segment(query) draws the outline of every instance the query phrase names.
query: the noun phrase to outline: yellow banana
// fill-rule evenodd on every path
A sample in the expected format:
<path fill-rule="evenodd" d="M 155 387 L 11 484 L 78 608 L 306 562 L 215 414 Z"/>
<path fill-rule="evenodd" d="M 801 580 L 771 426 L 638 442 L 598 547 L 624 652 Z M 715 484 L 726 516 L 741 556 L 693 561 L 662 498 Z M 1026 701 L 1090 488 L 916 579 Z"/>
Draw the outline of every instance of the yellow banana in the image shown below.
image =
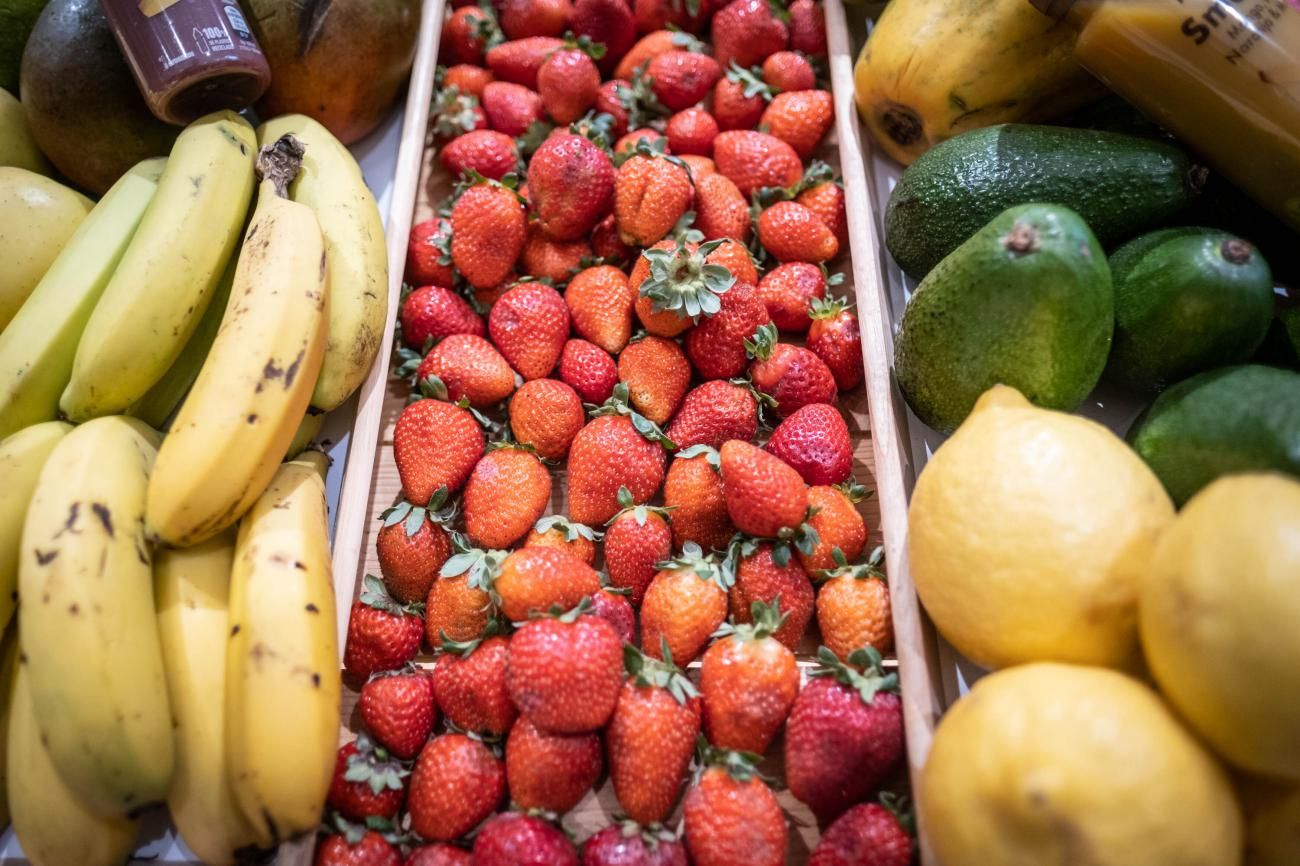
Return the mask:
<path fill-rule="evenodd" d="M 8 797 L 8 753 L 7 742 L 11 711 L 13 678 L 17 661 L 17 628 L 6 629 L 0 642 L 0 828 L 10 825 L 10 813 Z"/>
<path fill-rule="evenodd" d="M 239 809 L 228 781 L 224 706 L 229 583 L 234 554 L 235 533 L 233 529 L 203 543 L 183 550 L 158 550 L 154 565 L 156 605 L 168 688 L 175 719 L 176 766 L 168 802 L 171 817 L 187 846 L 208 866 L 228 866 L 236 861 L 235 851 L 257 842 L 256 834 Z"/>
<path fill-rule="evenodd" d="M 258 144 L 265 146 L 290 133 L 306 146 L 302 170 L 289 188 L 290 198 L 311 208 L 318 218 L 328 254 L 330 297 L 328 342 L 321 371 L 311 399 L 312 406 L 328 411 L 342 404 L 364 381 L 380 348 L 388 314 L 387 254 L 383 222 L 375 201 L 351 152 L 320 123 L 302 114 L 278 116 L 258 128 Z"/>
<path fill-rule="evenodd" d="M 64 422 L 51 421 L 29 427 L 0 441 L 0 523 L 0 631 L 6 627 L 15 609 L 20 544 L 23 524 L 30 500 L 43 466 L 53 448 L 72 427 Z"/>
<path fill-rule="evenodd" d="M 30 665 L 14 663 L 11 655 L 4 666 L 13 669 L 9 703 L 9 721 L 6 742 L 6 786 L 14 831 L 30 866 L 120 866 L 132 851 L 138 826 L 133 820 L 117 815 L 107 817 L 96 814 L 84 806 L 56 770 L 35 713 Z"/>
<path fill-rule="evenodd" d="M 166 159 L 145 160 L 131 169 L 109 190 L 82 223 L 0 337 L 0 439 L 26 426 L 55 418 L 58 414 L 60 396 L 70 380 L 74 358 L 83 330 L 155 194 Z"/>
<path fill-rule="evenodd" d="M 311 452 L 281 466 L 264 494 L 240 523 L 230 590 L 230 638 L 227 649 L 226 725 L 231 778 L 241 810 L 256 825 L 264 845 L 315 829 L 327 796 L 338 740 L 341 684 L 323 478 L 327 458 L 318 452 Z"/>
<path fill-rule="evenodd" d="M 39 723 L 60 776 L 88 809 L 102 815 L 125 815 L 166 797 L 174 767 L 172 725 L 153 600 L 150 550 L 142 527 L 146 485 L 158 444 L 158 434 L 136 419 L 110 415 L 75 428 L 56 444 L 41 472 L 26 517 L 20 550 L 18 618 L 21 644 Z"/>
<path fill-rule="evenodd" d="M 310 446 L 323 427 L 326 415 L 324 411 L 309 410 L 302 419 L 284 456 L 283 460 L 291 460 L 297 457 Z"/>
<path fill-rule="evenodd" d="M 214 343 L 161 448 L 149 485 L 147 524 L 152 534 L 171 546 L 195 544 L 234 524 L 262 493 L 285 454 L 304 415 L 322 360 L 329 322 L 324 243 L 313 211 L 284 197 L 284 190 L 297 165 L 293 154 L 279 147 L 264 149 L 258 164 L 265 177 L 239 260 L 226 313 Z"/>
<path fill-rule="evenodd" d="M 176 360 L 210 302 L 225 265 L 235 249 L 252 194 L 255 138 L 251 125 L 237 115 L 221 110 L 195 121 L 179 134 L 158 184 L 158 190 L 82 334 L 69 383 L 60 400 L 61 411 L 73 422 L 123 412 L 147 393 Z"/>

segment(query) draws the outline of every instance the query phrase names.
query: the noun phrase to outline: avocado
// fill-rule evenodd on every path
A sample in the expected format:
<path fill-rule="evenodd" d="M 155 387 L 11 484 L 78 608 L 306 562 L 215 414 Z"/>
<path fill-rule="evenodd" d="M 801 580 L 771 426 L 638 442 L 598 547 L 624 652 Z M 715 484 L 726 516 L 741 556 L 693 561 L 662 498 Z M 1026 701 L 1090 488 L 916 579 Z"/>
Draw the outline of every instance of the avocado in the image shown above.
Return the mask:
<path fill-rule="evenodd" d="M 1300 370 L 1300 292 L 1287 286 L 1274 286 L 1275 314 L 1267 334 L 1256 355 L 1256 362 Z"/>
<path fill-rule="evenodd" d="M 1221 475 L 1237 472 L 1277 471 L 1300 477 L 1300 373 L 1259 365 L 1241 365 L 1204 372 L 1168 388 L 1140 415 L 1127 435 L 1130 444 L 1160 479 L 1173 500 L 1180 506 L 1198 491 Z"/>
<path fill-rule="evenodd" d="M 1011 206 L 1033 202 L 1066 205 L 1080 214 L 1106 248 L 1165 224 L 1193 201 L 1207 174 L 1183 150 L 1169 142 L 1096 130 L 1030 125 L 1005 124 L 963 133 L 934 147 L 905 170 L 890 197 L 884 219 L 885 243 L 904 272 L 919 279 L 997 214 Z"/>
<path fill-rule="evenodd" d="M 180 129 L 163 124 L 150 113 L 96 0 L 51 0 L 36 23 L 23 56 L 20 97 L 33 138 L 55 167 L 76 185 L 95 194 L 102 194 L 128 169 L 145 158 L 166 155 Z"/>
<path fill-rule="evenodd" d="M 13 93 L 18 92 L 21 57 L 29 35 L 47 0 L 0 0 L 0 87 Z"/>
<path fill-rule="evenodd" d="M 1247 362 L 1264 337 L 1273 314 L 1273 280 L 1268 264 L 1251 243 L 1216 229 L 1190 227 L 1164 229 L 1139 237 L 1120 248 L 1109 258 L 1115 292 L 1115 332 L 1105 378 L 1133 391 L 1151 395 L 1170 384 L 1207 369 Z"/>
<path fill-rule="evenodd" d="M 1072 411 L 1092 391 L 1102 373 L 1111 341 L 1114 297 L 1107 260 L 1095 236 L 1077 213 L 1060 205 L 1030 204 L 1007 209 L 939 263 L 916 288 L 903 314 L 895 344 L 895 366 L 898 383 L 908 404 L 923 422 L 946 434 L 961 424 L 982 392 L 999 383 L 1015 387 L 1037 406 Z"/>

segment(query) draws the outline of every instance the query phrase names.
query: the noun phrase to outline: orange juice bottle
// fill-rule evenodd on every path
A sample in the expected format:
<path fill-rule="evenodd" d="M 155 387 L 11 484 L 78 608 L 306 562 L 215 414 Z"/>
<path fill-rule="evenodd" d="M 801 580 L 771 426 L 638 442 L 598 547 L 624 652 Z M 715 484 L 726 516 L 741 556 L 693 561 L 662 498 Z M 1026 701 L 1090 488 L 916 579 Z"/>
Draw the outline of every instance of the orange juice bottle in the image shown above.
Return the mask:
<path fill-rule="evenodd" d="M 1294 228 L 1300 231 L 1300 0 L 1029 0 L 1044 13 L 1070 21 L 1079 31 L 1076 59 L 1111 88 L 1200 153 L 1210 165 Z"/>

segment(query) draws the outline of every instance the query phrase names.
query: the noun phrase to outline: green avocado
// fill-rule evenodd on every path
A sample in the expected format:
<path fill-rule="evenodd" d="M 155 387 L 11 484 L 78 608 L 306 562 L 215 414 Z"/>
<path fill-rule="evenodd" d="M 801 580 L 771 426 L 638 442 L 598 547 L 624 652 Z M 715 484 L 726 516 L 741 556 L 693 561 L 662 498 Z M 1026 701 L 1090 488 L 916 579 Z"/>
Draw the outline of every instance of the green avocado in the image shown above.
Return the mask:
<path fill-rule="evenodd" d="M 45 5 L 47 0 L 0 0 L 0 87 L 13 93 L 18 93 L 19 73 L 23 51 L 28 37 Z"/>

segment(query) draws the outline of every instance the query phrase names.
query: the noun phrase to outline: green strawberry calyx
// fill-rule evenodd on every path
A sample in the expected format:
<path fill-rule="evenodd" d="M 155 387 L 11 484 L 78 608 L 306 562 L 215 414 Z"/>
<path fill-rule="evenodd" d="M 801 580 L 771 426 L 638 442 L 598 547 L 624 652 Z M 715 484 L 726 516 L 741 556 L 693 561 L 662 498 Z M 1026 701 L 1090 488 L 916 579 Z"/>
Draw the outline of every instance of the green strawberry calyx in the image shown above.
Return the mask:
<path fill-rule="evenodd" d="M 606 54 L 607 49 L 605 43 L 595 42 L 587 35 L 576 36 L 573 31 L 567 31 L 564 35 L 564 45 L 566 49 L 583 51 L 593 60 L 601 60 Z"/>
<path fill-rule="evenodd" d="M 899 686 L 897 673 L 884 674 L 882 666 L 883 660 L 878 650 L 869 646 L 854 650 L 844 663 L 827 647 L 821 646 L 817 654 L 819 665 L 810 672 L 810 677 L 829 677 L 841 684 L 856 691 L 864 704 L 871 705 L 876 694 L 881 691 L 897 693 Z"/>
<path fill-rule="evenodd" d="M 755 779 L 764 779 L 757 768 L 763 757 L 758 754 L 718 748 L 710 744 L 703 734 L 697 738 L 697 758 L 701 774 L 707 768 L 722 768 L 737 782 L 745 783 Z"/>
<path fill-rule="evenodd" d="M 653 851 L 657 849 L 660 844 L 675 842 L 680 838 L 680 830 L 674 831 L 657 822 L 647 825 L 643 825 L 623 815 L 616 815 L 613 823 L 618 826 L 623 837 L 629 839 L 639 836 L 645 845 Z"/>
<path fill-rule="evenodd" d="M 835 568 L 814 571 L 813 578 L 820 582 L 845 577 L 855 579 L 872 579 L 887 580 L 883 570 L 884 550 L 882 546 L 876 547 L 864 561 L 854 564 L 848 563 L 846 555 L 837 545 L 832 551 L 832 557 L 835 563 Z"/>
<path fill-rule="evenodd" d="M 493 584 L 509 551 L 499 550 L 485 550 L 473 547 L 465 536 L 459 532 L 452 532 L 453 555 L 446 560 L 439 571 L 439 578 L 452 578 L 467 574 L 469 586 L 494 594 Z"/>
<path fill-rule="evenodd" d="M 492 637 L 508 634 L 509 629 L 497 616 L 491 616 L 488 621 L 482 633 L 477 637 L 467 641 L 459 641 L 452 638 L 444 630 L 440 630 L 440 647 L 443 652 L 465 658 L 472 654 L 483 642 Z"/>
<path fill-rule="evenodd" d="M 425 607 L 422 603 L 408 604 L 403 604 L 391 596 L 382 580 L 374 575 L 366 574 L 363 580 L 363 588 L 358 601 L 368 606 L 400 617 L 409 615 L 422 616 Z"/>
<path fill-rule="evenodd" d="M 373 794 L 377 795 L 386 790 L 403 790 L 403 780 L 411 772 L 403 766 L 401 762 L 391 757 L 387 751 L 373 742 L 367 733 L 361 732 L 356 741 L 356 752 L 349 756 L 342 779 L 348 782 L 366 784 Z"/>
<path fill-rule="evenodd" d="M 762 209 L 778 202 L 793 200 L 807 190 L 826 182 L 839 182 L 831 166 L 820 160 L 813 160 L 800 179 L 788 187 L 763 187 L 755 191 L 752 197 L 755 204 Z"/>
<path fill-rule="evenodd" d="M 780 340 L 776 326 L 770 322 L 759 326 L 751 337 L 744 341 L 744 347 L 748 356 L 759 361 L 767 361 Z"/>
<path fill-rule="evenodd" d="M 349 846 L 356 846 L 362 841 L 367 832 L 376 832 L 389 843 L 399 845 L 410 840 L 389 820 L 380 816 L 368 816 L 364 822 L 349 821 L 340 814 L 334 813 L 327 826 L 344 837 Z"/>
<path fill-rule="evenodd" d="M 692 698 L 700 697 L 698 690 L 681 669 L 673 663 L 671 651 L 665 638 L 661 638 L 661 659 L 655 659 L 643 653 L 631 644 L 624 644 L 624 666 L 632 682 L 637 686 L 664 689 L 681 705 L 685 706 Z"/>
<path fill-rule="evenodd" d="M 816 320 L 833 320 L 852 305 L 845 299 L 827 296 L 823 298 L 811 298 L 809 302 L 809 318 Z"/>
<path fill-rule="evenodd" d="M 407 538 L 415 536 L 427 521 L 443 526 L 449 526 L 454 520 L 458 510 L 458 503 L 454 501 L 448 502 L 449 490 L 444 484 L 438 488 L 425 506 L 418 506 L 404 500 L 383 511 L 379 517 L 385 528 L 402 523 Z"/>
<path fill-rule="evenodd" d="M 788 618 L 788 614 L 780 611 L 780 598 L 779 594 L 768 604 L 758 599 L 751 603 L 751 623 L 736 623 L 734 618 L 722 624 L 711 636 L 715 638 L 731 638 L 740 642 L 757 641 L 772 638 L 780 629 Z"/>
<path fill-rule="evenodd" d="M 726 78 L 733 83 L 742 85 L 742 95 L 748 99 L 759 95 L 766 101 L 770 102 L 778 90 L 770 86 L 763 80 L 761 67 L 742 67 L 736 61 L 732 60 L 725 74 Z"/>
<path fill-rule="evenodd" d="M 640 294 L 652 299 L 654 312 L 672 311 L 680 318 L 697 319 L 714 315 L 721 310 L 721 297 L 735 285 L 736 278 L 725 266 L 708 263 L 707 257 L 724 243 L 727 239 L 717 239 L 701 244 L 692 251 L 685 240 L 678 240 L 673 249 L 647 249 L 642 254 L 650 264 L 650 275 L 640 286 Z"/>
<path fill-rule="evenodd" d="M 688 447 L 677 452 L 676 459 L 689 459 L 701 456 L 704 456 L 709 465 L 716 471 L 720 471 L 720 454 L 718 450 L 706 444 L 701 443 Z"/>
<path fill-rule="evenodd" d="M 632 493 L 628 487 L 621 485 L 616 496 L 620 509 L 605 525 L 610 527 L 621 517 L 626 514 L 630 515 L 636 521 L 639 526 L 645 526 L 648 519 L 651 514 L 657 515 L 665 521 L 671 521 L 671 512 L 675 506 L 659 507 L 636 503 Z"/>
<path fill-rule="evenodd" d="M 477 125 L 479 100 L 473 94 L 462 94 L 456 86 L 450 86 L 442 89 L 437 93 L 430 108 L 430 112 L 433 117 L 433 134 L 440 139 L 451 139 L 475 129 Z"/>
<path fill-rule="evenodd" d="M 620 382 L 614 387 L 612 395 L 605 403 L 598 406 L 587 404 L 588 411 L 592 418 L 610 415 L 622 415 L 628 417 L 636 431 L 649 441 L 658 443 L 667 450 L 673 451 L 676 447 L 659 426 L 633 409 L 630 404 L 630 392 L 626 383 Z"/>
<path fill-rule="evenodd" d="M 569 126 L 570 133 L 586 138 L 605 152 L 609 153 L 615 141 L 614 131 L 616 127 L 616 121 L 612 114 L 605 112 L 597 112 L 593 110 L 588 112 Z"/>
<path fill-rule="evenodd" d="M 688 541 L 683 546 L 681 554 L 674 558 L 657 563 L 655 567 L 659 570 L 689 571 L 695 574 L 699 579 L 713 582 L 726 592 L 734 585 L 735 571 L 726 567 L 726 561 L 713 554 L 705 554 L 699 544 L 693 541 Z"/>
<path fill-rule="evenodd" d="M 540 535 L 555 530 L 563 534 L 565 541 L 574 542 L 581 538 L 594 542 L 603 539 L 603 533 L 583 524 L 574 522 L 562 515 L 551 515 L 539 519 L 534 526 L 535 531 Z"/>
<path fill-rule="evenodd" d="M 616 84 L 614 93 L 616 98 L 628 115 L 627 129 L 638 130 L 647 127 L 655 120 L 668 117 L 672 112 L 663 105 L 654 93 L 650 76 L 646 75 L 650 60 L 648 60 L 635 69 L 630 82 Z"/>
<path fill-rule="evenodd" d="M 880 805 L 892 814 L 906 833 L 915 838 L 916 834 L 916 824 L 914 807 L 907 795 L 889 791 L 882 791 L 878 797 Z"/>

